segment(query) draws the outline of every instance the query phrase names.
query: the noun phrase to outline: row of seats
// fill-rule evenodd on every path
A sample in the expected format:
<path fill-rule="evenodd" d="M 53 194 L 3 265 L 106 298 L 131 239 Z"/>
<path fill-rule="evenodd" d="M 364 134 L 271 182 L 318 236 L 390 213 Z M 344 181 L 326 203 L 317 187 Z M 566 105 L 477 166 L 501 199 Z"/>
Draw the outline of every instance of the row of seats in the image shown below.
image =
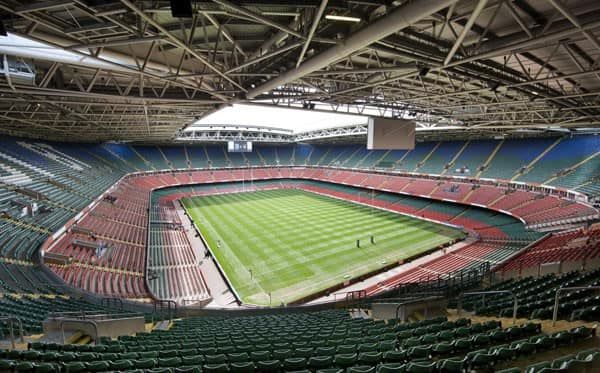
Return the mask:
<path fill-rule="evenodd" d="M 496 268 L 496 271 L 501 272 L 521 271 L 528 268 L 542 265 L 547 263 L 568 262 L 579 262 L 588 261 L 600 257 L 600 225 L 597 224 L 588 228 L 580 228 L 568 231 L 553 233 L 531 247 Z"/>
<path fill-rule="evenodd" d="M 536 278 L 528 277 L 518 280 L 511 279 L 496 284 L 485 290 L 499 290 L 510 291 L 518 298 L 517 316 L 538 319 L 552 318 L 554 305 L 556 290 L 562 287 L 583 286 L 600 286 L 600 268 L 586 272 L 574 271 L 558 275 L 550 274 Z M 584 289 L 563 294 L 560 298 L 561 302 L 558 311 L 558 317 L 568 319 L 585 319 L 593 317 L 594 313 L 584 312 L 594 307 L 596 313 L 600 302 L 600 296 L 596 295 L 593 290 Z M 463 304 L 465 309 L 472 310 L 481 315 L 493 315 L 507 317 L 511 317 L 513 313 L 513 298 L 509 293 L 499 295 L 488 295 L 484 301 L 479 297 L 467 298 Z"/>
<path fill-rule="evenodd" d="M 595 330 L 584 327 L 548 334 L 541 333 L 540 325 L 531 323 L 502 329 L 500 321 L 490 321 L 483 324 L 471 324 L 467 318 L 450 321 L 442 317 L 410 323 L 383 322 L 360 318 L 354 320 L 346 310 L 325 310 L 327 311 L 285 313 L 249 316 L 224 316 L 188 318 L 175 321 L 172 328 L 120 337 L 116 340 L 105 340 L 99 345 L 64 345 L 52 343 L 31 342 L 27 351 L 0 351 L 0 367 L 3 371 L 84 372 L 126 371 L 169 372 L 381 372 L 461 372 L 490 368 L 503 364 L 510 364 L 514 359 L 533 356 L 536 352 L 548 351 L 581 342 L 595 336 Z"/>

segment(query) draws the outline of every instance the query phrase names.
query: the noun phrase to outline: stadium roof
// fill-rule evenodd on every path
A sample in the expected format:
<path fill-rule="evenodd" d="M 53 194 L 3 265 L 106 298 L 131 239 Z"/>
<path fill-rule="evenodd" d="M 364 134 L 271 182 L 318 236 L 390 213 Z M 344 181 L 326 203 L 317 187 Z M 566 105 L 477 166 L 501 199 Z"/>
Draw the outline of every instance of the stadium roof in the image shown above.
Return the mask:
<path fill-rule="evenodd" d="M 3 68 L 0 74 L 1 131 L 7 134 L 82 141 L 126 140 L 131 141 L 169 141 L 206 114 L 236 103 L 259 103 L 416 118 L 422 133 L 445 127 L 436 133 L 491 135 L 513 131 L 561 130 L 576 128 L 599 128 L 600 111 L 600 2 L 593 0 L 422 0 L 400 1 L 328 0 L 279 1 L 269 0 L 237 1 L 228 0 L 194 1 L 191 17 L 173 18 L 168 1 L 98 0 L 60 0 L 24 1 L 0 0 L 0 19 L 9 36 L 0 39 Z"/>

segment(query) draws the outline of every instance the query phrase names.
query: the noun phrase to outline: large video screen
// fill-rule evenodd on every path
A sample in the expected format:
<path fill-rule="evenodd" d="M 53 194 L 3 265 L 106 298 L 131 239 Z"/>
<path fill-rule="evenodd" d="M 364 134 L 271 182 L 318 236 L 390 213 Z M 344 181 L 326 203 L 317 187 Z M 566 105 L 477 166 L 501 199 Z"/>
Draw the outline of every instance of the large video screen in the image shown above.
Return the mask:
<path fill-rule="evenodd" d="M 228 141 L 228 152 L 252 152 L 252 142 L 248 141 Z"/>

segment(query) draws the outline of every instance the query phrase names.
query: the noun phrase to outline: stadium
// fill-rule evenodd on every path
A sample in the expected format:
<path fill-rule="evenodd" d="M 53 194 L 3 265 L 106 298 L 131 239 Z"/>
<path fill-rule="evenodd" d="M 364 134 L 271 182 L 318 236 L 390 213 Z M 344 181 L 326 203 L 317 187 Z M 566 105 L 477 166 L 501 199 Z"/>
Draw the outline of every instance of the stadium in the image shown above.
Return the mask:
<path fill-rule="evenodd" d="M 600 372 L 600 128 L 600 2 L 593 0 L 169 0 L 0 0 L 0 372 L 308 372 L 317 373 L 462 372 Z"/>

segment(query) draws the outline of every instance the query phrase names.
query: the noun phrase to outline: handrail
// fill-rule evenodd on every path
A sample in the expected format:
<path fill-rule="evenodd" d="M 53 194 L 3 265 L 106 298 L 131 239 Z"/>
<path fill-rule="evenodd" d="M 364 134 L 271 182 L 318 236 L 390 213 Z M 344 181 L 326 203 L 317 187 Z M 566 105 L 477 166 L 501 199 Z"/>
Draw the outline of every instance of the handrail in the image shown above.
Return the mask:
<path fill-rule="evenodd" d="M 0 321 L 7 321 L 9 322 L 10 332 L 10 336 L 12 349 L 15 349 L 16 347 L 15 341 L 14 334 L 13 322 L 17 321 L 19 325 L 20 341 L 22 343 L 24 343 L 24 336 L 22 323 L 20 319 L 21 318 L 10 316 L 0 316 Z"/>
<path fill-rule="evenodd" d="M 172 321 L 173 316 L 172 312 L 178 313 L 177 312 L 177 304 L 175 301 L 167 299 L 155 299 L 153 305 L 154 303 L 153 317 L 154 319 L 154 316 L 157 312 L 157 305 L 161 305 L 161 311 L 164 307 L 162 305 L 167 304 L 168 315 L 169 317 L 169 321 Z M 172 310 L 171 305 L 173 305 L 173 309 Z"/>
<path fill-rule="evenodd" d="M 510 290 L 499 290 L 495 291 L 481 291 L 461 293 L 459 296 L 458 301 L 457 314 L 460 315 L 462 307 L 462 298 L 465 296 L 478 295 L 482 295 L 484 296 L 490 294 L 510 294 L 513 299 L 513 325 L 517 324 L 516 323 L 517 312 L 518 304 L 518 299 L 514 293 Z"/>
<path fill-rule="evenodd" d="M 558 314 L 559 298 L 559 296 L 561 292 L 568 292 L 578 290 L 600 290 L 600 286 L 580 286 L 576 287 L 570 287 L 560 288 L 556 290 L 555 297 L 553 312 L 552 326 L 555 326 Z"/>
<path fill-rule="evenodd" d="M 92 325 L 94 329 L 94 334 L 93 338 L 95 346 L 96 345 L 101 344 L 101 342 L 98 337 L 98 326 L 96 322 L 91 320 L 75 319 L 64 319 L 59 321 L 59 326 L 61 331 L 62 337 L 62 343 L 65 344 L 65 342 L 64 325 L 70 323 L 82 323 Z"/>
<path fill-rule="evenodd" d="M 442 299 L 445 297 L 441 296 L 427 296 L 429 297 L 420 298 L 416 298 L 399 303 L 396 308 L 395 314 L 395 318 L 397 321 L 398 317 L 398 314 L 401 307 L 410 304 L 428 301 L 431 300 Z"/>

